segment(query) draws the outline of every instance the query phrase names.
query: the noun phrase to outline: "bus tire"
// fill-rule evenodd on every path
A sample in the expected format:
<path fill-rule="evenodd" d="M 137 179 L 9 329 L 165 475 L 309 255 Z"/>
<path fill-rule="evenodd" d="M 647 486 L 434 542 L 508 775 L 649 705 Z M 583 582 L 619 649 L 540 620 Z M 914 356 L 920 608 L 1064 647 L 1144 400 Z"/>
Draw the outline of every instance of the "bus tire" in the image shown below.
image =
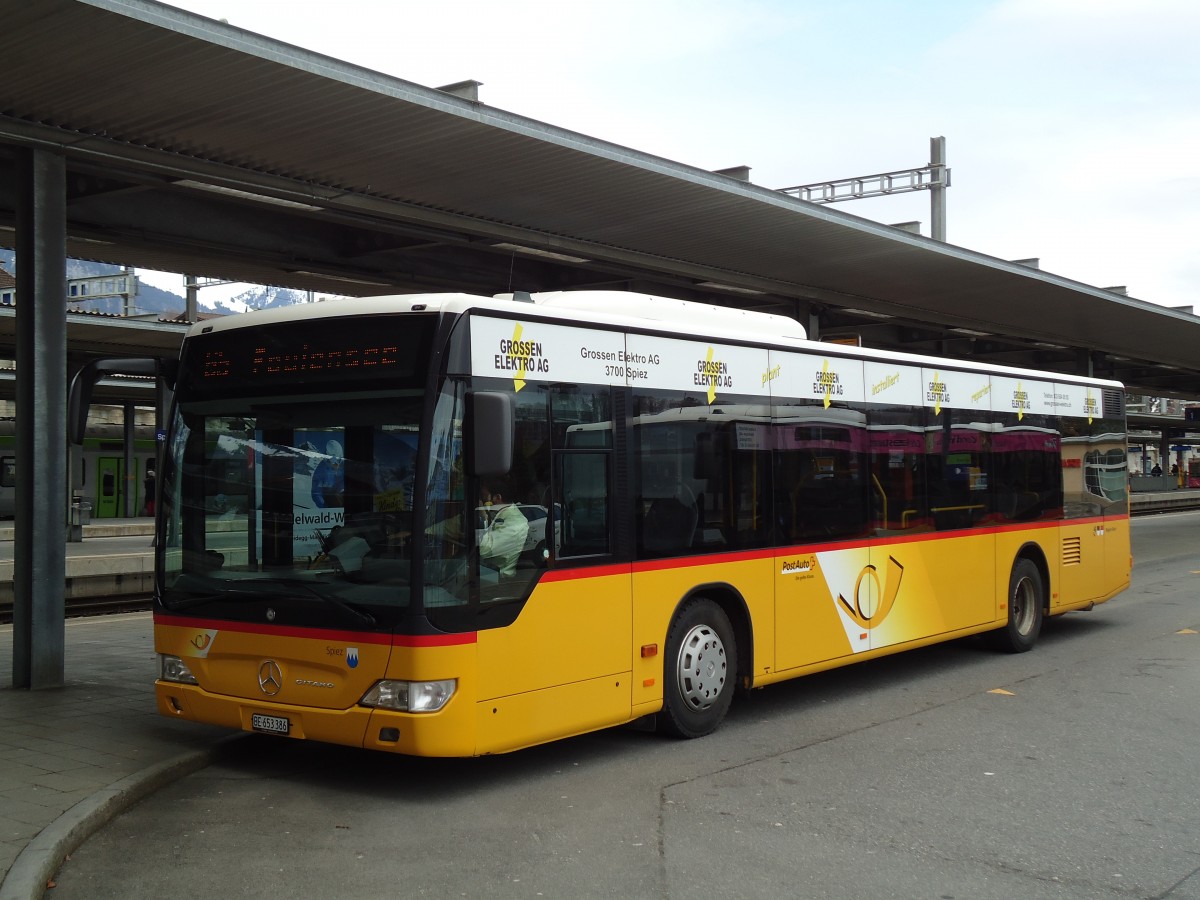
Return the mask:
<path fill-rule="evenodd" d="M 687 602 L 677 613 L 668 631 L 664 664 L 664 707 L 659 719 L 660 731 L 681 738 L 697 738 L 716 730 L 729 708 L 736 684 L 737 648 L 732 625 L 722 608 L 708 598 L 698 597 Z"/>
<path fill-rule="evenodd" d="M 1018 653 L 1031 650 L 1037 642 L 1043 622 L 1045 599 L 1045 588 L 1040 569 L 1028 558 L 1020 558 L 1015 563 L 1011 574 L 1008 595 L 1008 621 L 1006 626 L 990 634 L 994 647 L 1005 652 Z"/>

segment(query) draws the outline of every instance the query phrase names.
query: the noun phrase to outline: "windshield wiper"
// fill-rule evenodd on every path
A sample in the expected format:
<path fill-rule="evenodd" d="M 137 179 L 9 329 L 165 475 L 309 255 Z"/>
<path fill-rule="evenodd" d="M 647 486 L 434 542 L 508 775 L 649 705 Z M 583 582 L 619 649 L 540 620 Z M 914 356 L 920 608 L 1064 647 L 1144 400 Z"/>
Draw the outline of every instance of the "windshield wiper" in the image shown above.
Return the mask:
<path fill-rule="evenodd" d="M 257 579 L 252 582 L 255 587 L 265 584 L 277 585 L 286 588 L 301 588 L 310 596 L 328 604 L 333 605 L 349 613 L 366 626 L 374 626 L 377 620 L 372 614 L 349 603 L 333 595 L 319 591 L 310 583 L 301 579 L 277 578 Z M 180 611 L 235 597 L 240 598 L 269 599 L 261 591 L 248 587 L 231 587 L 219 591 L 215 591 L 171 601 L 163 600 L 163 606 L 170 611 Z"/>
<path fill-rule="evenodd" d="M 373 627 L 376 623 L 376 619 L 372 614 L 349 603 L 333 595 L 322 592 L 313 587 L 311 583 L 301 579 L 277 578 L 259 579 L 255 583 L 273 583 L 282 585 L 286 587 L 299 587 L 306 591 L 309 595 L 329 604 L 336 606 L 352 615 L 365 625 Z"/>
<path fill-rule="evenodd" d="M 232 597 L 241 597 L 258 598 L 262 595 L 255 591 L 237 588 L 230 588 L 224 590 L 189 596 L 174 600 L 169 600 L 164 597 L 162 601 L 163 608 L 173 611 L 180 611 L 204 605 Z"/>

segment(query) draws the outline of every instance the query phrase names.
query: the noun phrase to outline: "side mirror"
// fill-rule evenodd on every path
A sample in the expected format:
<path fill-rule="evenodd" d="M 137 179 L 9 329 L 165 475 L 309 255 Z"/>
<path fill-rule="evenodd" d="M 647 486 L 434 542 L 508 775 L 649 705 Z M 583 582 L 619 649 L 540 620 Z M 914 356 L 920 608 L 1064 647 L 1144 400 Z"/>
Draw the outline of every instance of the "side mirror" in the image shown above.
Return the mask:
<path fill-rule="evenodd" d="M 466 452 L 466 465 L 468 473 L 475 476 L 499 476 L 507 474 L 512 468 L 514 435 L 514 407 L 512 395 L 500 392 L 479 391 L 468 393 L 466 397 L 466 416 L 464 424 L 464 444 Z"/>
<path fill-rule="evenodd" d="M 154 358 L 111 358 L 94 360 L 83 366 L 76 374 L 71 383 L 68 401 L 68 439 L 71 444 L 81 445 L 85 437 L 87 417 L 93 390 L 97 382 L 106 374 L 143 375 L 163 379 L 169 388 L 173 389 L 178 369 L 178 360 L 161 360 Z"/>

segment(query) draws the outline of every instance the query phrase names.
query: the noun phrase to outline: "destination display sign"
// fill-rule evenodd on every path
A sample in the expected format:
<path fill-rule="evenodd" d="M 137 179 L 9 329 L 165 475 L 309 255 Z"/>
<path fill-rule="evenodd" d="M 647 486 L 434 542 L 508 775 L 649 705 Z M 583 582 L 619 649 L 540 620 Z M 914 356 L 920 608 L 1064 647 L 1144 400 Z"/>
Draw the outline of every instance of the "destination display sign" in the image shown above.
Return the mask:
<path fill-rule="evenodd" d="M 212 396 L 233 396 L 267 390 L 286 393 L 305 392 L 327 383 L 363 382 L 382 386 L 411 386 L 422 381 L 432 339 L 433 317 L 389 315 L 356 320 L 345 326 L 336 318 L 280 323 L 268 329 L 247 328 L 218 330 L 189 338 L 185 347 L 188 363 L 180 368 L 185 374 L 180 387 L 183 399 L 200 399 Z"/>

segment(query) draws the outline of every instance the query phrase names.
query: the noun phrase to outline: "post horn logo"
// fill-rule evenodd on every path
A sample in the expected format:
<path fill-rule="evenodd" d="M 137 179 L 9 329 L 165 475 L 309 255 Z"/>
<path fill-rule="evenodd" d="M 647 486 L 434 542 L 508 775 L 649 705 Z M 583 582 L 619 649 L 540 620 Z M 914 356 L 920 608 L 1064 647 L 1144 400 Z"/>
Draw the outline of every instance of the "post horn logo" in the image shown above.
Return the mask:
<path fill-rule="evenodd" d="M 852 603 L 839 593 L 838 600 L 844 612 L 861 628 L 869 630 L 882 623 L 896 603 L 904 568 L 894 557 L 889 557 L 886 589 L 881 583 L 875 565 L 866 565 L 860 573 L 856 582 Z M 867 598 L 863 597 L 863 583 L 868 577 L 872 580 L 874 590 L 869 592 Z M 870 600 L 871 596 L 880 598 L 877 606 Z"/>

